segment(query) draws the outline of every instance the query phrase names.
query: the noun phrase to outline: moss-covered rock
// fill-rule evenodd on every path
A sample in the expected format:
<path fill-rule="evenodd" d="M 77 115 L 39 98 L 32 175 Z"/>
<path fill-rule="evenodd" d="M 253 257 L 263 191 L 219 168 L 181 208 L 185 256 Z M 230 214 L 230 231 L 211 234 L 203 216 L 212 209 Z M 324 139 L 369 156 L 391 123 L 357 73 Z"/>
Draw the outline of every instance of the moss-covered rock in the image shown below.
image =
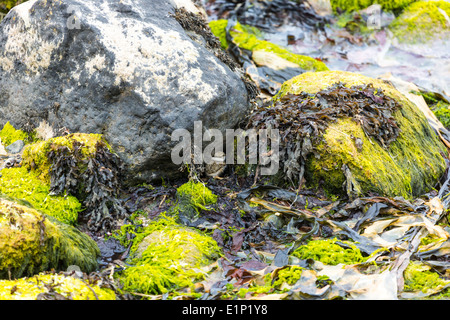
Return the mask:
<path fill-rule="evenodd" d="M 43 182 L 34 171 L 29 171 L 24 167 L 15 167 L 13 168 L 6 168 L 1 171 L 0 184 L 0 193 L 4 194 L 12 198 L 26 201 L 36 209 L 62 222 L 73 225 L 77 223 L 78 213 L 82 210 L 82 206 L 78 199 L 70 195 L 50 195 L 50 188 L 49 184 Z"/>
<path fill-rule="evenodd" d="M 132 245 L 128 263 L 132 265 L 124 270 L 119 276 L 119 280 L 124 286 L 125 291 L 147 294 L 159 294 L 173 291 L 191 286 L 194 282 L 203 279 L 205 272 L 200 269 L 220 256 L 221 251 L 216 242 L 210 236 L 203 234 L 197 230 L 177 224 L 173 218 L 164 217 L 152 222 L 137 233 Z"/>
<path fill-rule="evenodd" d="M 364 9 L 374 4 L 379 4 L 383 10 L 390 11 L 400 10 L 416 0 L 331 0 L 331 5 L 334 12 L 340 11 L 345 11 L 349 12 Z"/>
<path fill-rule="evenodd" d="M 322 62 L 310 57 L 293 53 L 288 50 L 270 42 L 261 39 L 261 34 L 259 30 L 255 28 L 237 23 L 230 31 L 230 34 L 235 44 L 240 48 L 254 52 L 262 51 L 276 54 L 279 57 L 297 65 L 304 70 L 311 71 L 321 71 L 328 70 L 328 67 Z M 226 35 L 226 28 L 228 24 L 228 20 L 216 20 L 209 23 L 210 28 L 216 37 L 218 37 L 223 48 L 227 48 L 228 46 Z"/>
<path fill-rule="evenodd" d="M 374 112 L 379 107 L 385 117 L 383 123 L 374 116 L 367 116 L 367 110 L 357 108 L 346 115 L 338 116 L 334 119 L 329 119 L 321 141 L 309 148 L 310 153 L 306 162 L 305 177 L 310 186 L 317 187 L 320 183 L 330 194 L 341 194 L 346 190 L 349 195 L 349 188 L 357 195 L 373 192 L 387 196 L 401 196 L 408 198 L 422 194 L 434 186 L 445 171 L 445 162 L 442 156 L 447 151 L 418 108 L 391 86 L 383 81 L 348 72 L 330 71 L 303 74 L 284 83 L 278 95 L 274 97 L 275 102 L 289 94 L 298 95 L 302 93 L 311 94 L 310 99 L 320 98 L 320 93 L 334 84 L 341 83 L 353 90 L 363 90 L 354 86 L 371 84 L 372 90 L 362 92 L 363 96 L 356 105 L 350 106 L 342 95 L 339 106 L 345 110 L 351 110 L 360 103 L 365 104 Z M 398 104 L 397 109 L 387 110 L 384 106 L 388 98 Z M 384 140 L 391 139 L 390 145 L 381 142 L 381 134 L 386 134 L 390 129 L 394 134 Z M 281 120 L 288 126 L 297 120 L 288 118 Z M 371 136 L 366 135 L 366 131 L 374 129 L 379 130 Z M 327 111 L 325 115 L 315 121 L 327 121 Z M 347 115 L 352 112 L 356 113 L 353 118 Z M 289 145 L 294 145 L 295 141 L 287 141 Z M 352 94 L 344 91 L 336 94 Z M 367 117 L 365 121 L 361 117 Z"/>
<path fill-rule="evenodd" d="M 446 1 L 420 1 L 411 4 L 391 23 L 389 27 L 393 34 L 398 38 L 400 42 L 407 43 L 423 43 L 431 40 L 440 39 L 450 40 L 450 25 L 449 21 L 450 11 L 450 3 Z"/>
<path fill-rule="evenodd" d="M 70 265 L 77 265 L 84 272 L 94 271 L 97 267 L 97 257 L 100 253 L 98 246 L 93 240 L 73 227 L 60 222 L 26 206 L 4 199 L 0 199 L 0 279 L 12 279 L 34 275 L 40 272 L 52 269 L 65 271 Z"/>
<path fill-rule="evenodd" d="M 78 278 L 61 274 L 41 273 L 32 277 L 27 277 L 15 280 L 0 280 L 0 300 L 89 300 L 116 300 L 115 294 L 111 289 L 105 288 L 101 288 L 98 284 L 87 282 Z"/>
<path fill-rule="evenodd" d="M 57 137 L 27 145 L 24 148 L 22 157 L 23 159 L 23 166 L 30 170 L 35 171 L 41 180 L 50 184 L 50 176 L 49 171 L 52 163 L 49 157 L 49 153 L 51 150 L 55 150 L 62 147 L 66 147 L 70 152 L 74 152 L 74 142 L 78 142 L 80 144 L 80 148 L 83 159 L 91 158 L 95 155 L 97 143 L 101 141 L 103 143 L 109 148 L 109 146 L 102 136 L 101 134 L 74 133 L 69 135 L 61 137 Z"/>

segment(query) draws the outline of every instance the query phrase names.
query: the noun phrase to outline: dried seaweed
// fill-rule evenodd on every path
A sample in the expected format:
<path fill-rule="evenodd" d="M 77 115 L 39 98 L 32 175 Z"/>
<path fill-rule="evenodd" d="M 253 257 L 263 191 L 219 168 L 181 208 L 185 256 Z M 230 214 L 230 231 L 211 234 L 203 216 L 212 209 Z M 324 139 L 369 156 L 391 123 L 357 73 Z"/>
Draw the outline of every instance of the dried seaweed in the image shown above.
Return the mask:
<path fill-rule="evenodd" d="M 302 182 L 305 164 L 309 155 L 316 153 L 315 148 L 322 140 L 322 136 L 329 125 L 341 118 L 350 117 L 354 121 L 360 124 L 366 135 L 377 141 L 382 147 L 387 148 L 398 137 L 400 130 L 392 114 L 401 107 L 393 98 L 385 95 L 381 89 L 377 89 L 371 84 L 347 87 L 342 83 L 337 83 L 332 86 L 315 94 L 311 94 L 303 92 L 299 94 L 286 94 L 269 107 L 263 106 L 257 109 L 252 115 L 246 127 L 250 128 L 263 129 L 267 128 L 278 129 L 280 134 L 280 165 L 284 164 L 284 174 L 292 181 Z M 355 141 L 357 147 L 363 141 Z"/>

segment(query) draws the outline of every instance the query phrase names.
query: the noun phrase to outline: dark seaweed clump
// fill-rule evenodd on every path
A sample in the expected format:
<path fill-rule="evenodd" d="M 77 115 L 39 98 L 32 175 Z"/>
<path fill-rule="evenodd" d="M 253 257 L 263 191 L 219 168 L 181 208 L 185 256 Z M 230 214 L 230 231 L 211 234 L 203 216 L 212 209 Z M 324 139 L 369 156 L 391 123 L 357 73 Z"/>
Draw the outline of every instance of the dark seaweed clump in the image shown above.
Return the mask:
<path fill-rule="evenodd" d="M 400 107 L 399 103 L 392 98 L 384 94 L 383 90 L 374 88 L 372 84 L 347 87 L 342 83 L 337 83 L 328 88 L 313 94 L 303 92 L 299 94 L 286 94 L 269 107 L 260 107 L 251 115 L 247 128 L 263 129 L 267 128 L 278 129 L 280 134 L 280 166 L 284 165 L 284 173 L 292 181 L 302 181 L 306 161 L 308 156 L 315 152 L 315 147 L 322 141 L 322 136 L 329 125 L 341 118 L 348 117 L 360 124 L 366 135 L 375 139 L 382 147 L 387 148 L 398 137 L 400 130 L 396 121 L 392 114 Z"/>
<path fill-rule="evenodd" d="M 97 142 L 95 154 L 89 157 L 85 157 L 82 152 L 82 144 L 74 139 L 72 150 L 66 146 L 53 146 L 47 155 L 51 163 L 50 172 L 50 190 L 51 194 L 56 195 L 62 194 L 66 192 L 73 195 L 82 200 L 83 206 L 85 209 L 83 213 L 84 218 L 88 220 L 87 225 L 89 230 L 94 231 L 110 231 L 114 226 L 114 222 L 119 218 L 124 218 L 127 213 L 119 199 L 120 188 L 120 179 L 123 168 L 122 164 L 118 156 L 110 151 L 105 143 L 101 141 Z"/>

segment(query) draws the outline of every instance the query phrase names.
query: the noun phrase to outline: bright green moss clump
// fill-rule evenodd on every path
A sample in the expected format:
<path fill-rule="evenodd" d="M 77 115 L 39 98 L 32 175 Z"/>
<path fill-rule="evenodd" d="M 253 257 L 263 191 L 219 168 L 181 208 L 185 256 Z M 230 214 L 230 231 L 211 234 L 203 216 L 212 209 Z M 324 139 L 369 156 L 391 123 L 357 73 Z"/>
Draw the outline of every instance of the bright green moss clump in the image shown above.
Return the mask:
<path fill-rule="evenodd" d="M 337 12 L 338 7 L 341 11 L 345 11 L 349 12 L 354 11 L 358 11 L 366 8 L 374 4 L 379 4 L 383 10 L 388 11 L 392 11 L 401 9 L 405 7 L 416 0 L 331 0 L 331 5 L 334 12 Z"/>
<path fill-rule="evenodd" d="M 370 191 L 387 196 L 402 196 L 407 199 L 422 194 L 434 186 L 445 171 L 445 161 L 441 154 L 446 154 L 445 147 L 431 128 L 423 114 L 408 100 L 391 86 L 379 80 L 348 72 L 331 71 L 326 72 L 305 73 L 284 83 L 275 100 L 288 93 L 297 94 L 304 92 L 313 94 L 325 89 L 338 82 L 344 83 L 348 87 L 364 84 L 372 83 L 374 88 L 381 89 L 385 95 L 389 96 L 401 104 L 401 108 L 394 112 L 393 116 L 397 121 L 400 131 L 397 139 L 390 144 L 388 148 L 383 148 L 378 142 L 366 136 L 361 127 L 356 121 L 348 118 L 342 118 L 329 125 L 323 136 L 323 141 L 315 147 L 318 156 L 309 156 L 305 175 L 308 183 L 312 186 L 319 186 L 319 181 L 330 194 L 340 194 L 344 193 L 343 182 L 352 182 L 355 193 L 364 194 Z M 342 170 L 344 164 L 348 167 L 353 178 L 349 181 Z M 358 137 L 362 141 L 362 145 L 359 149 L 355 142 Z"/>
<path fill-rule="evenodd" d="M 393 34 L 398 38 L 400 42 L 411 43 L 421 43 L 438 38 L 450 40 L 450 26 L 447 18 L 450 16 L 450 3 L 443 1 L 420 1 L 413 3 L 409 6 L 391 23 L 389 27 Z"/>
<path fill-rule="evenodd" d="M 15 280 L 0 280 L 0 300 L 36 300 L 46 294 L 46 299 L 55 299 L 63 297 L 70 300 L 115 300 L 115 294 L 111 289 L 103 288 L 94 283 L 89 283 L 77 278 L 60 274 L 48 274 L 42 273 L 32 277 Z M 55 293 L 59 294 L 61 296 L 55 296 Z"/>
<path fill-rule="evenodd" d="M 435 104 L 435 105 L 431 107 L 431 109 L 436 116 L 443 125 L 444 127 L 449 128 L 450 128 L 450 105 L 444 102 L 440 101 Z"/>
<path fill-rule="evenodd" d="M 1 171 L 0 184 L 0 193 L 16 199 L 24 200 L 31 204 L 34 208 L 48 215 L 53 217 L 62 222 L 73 225 L 77 222 L 78 214 L 82 209 L 81 204 L 75 197 L 67 195 L 65 196 L 49 196 L 49 185 L 41 181 L 35 172 L 30 172 L 24 167 L 18 167 L 16 168 L 6 168 Z"/>
<path fill-rule="evenodd" d="M 203 183 L 199 182 L 190 181 L 178 187 L 177 192 L 178 196 L 183 197 L 188 197 L 192 205 L 199 209 L 203 209 L 205 210 L 209 209 L 206 206 L 214 204 L 217 202 L 217 196 L 210 191 Z"/>
<path fill-rule="evenodd" d="M 16 130 L 8 121 L 4 126 L 2 130 L 0 132 L 0 136 L 1 142 L 3 145 L 5 147 L 13 143 L 18 140 L 25 140 L 28 138 L 28 134 L 20 130 Z"/>
<path fill-rule="evenodd" d="M 328 70 L 328 68 L 324 63 L 310 57 L 301 55 L 295 54 L 277 45 L 264 40 L 261 40 L 257 30 L 254 28 L 237 23 L 230 32 L 234 43 L 241 48 L 254 52 L 257 51 L 262 51 L 274 53 L 278 56 L 288 61 L 298 64 L 300 68 L 310 71 L 321 71 Z M 228 23 L 228 20 L 218 20 L 216 21 L 211 21 L 209 25 L 212 31 L 220 40 L 223 48 L 227 48 L 228 46 L 226 38 L 226 33 L 225 29 Z"/>
<path fill-rule="evenodd" d="M 119 280 L 124 286 L 124 291 L 148 294 L 158 294 L 175 291 L 182 288 L 190 287 L 194 281 L 203 279 L 205 273 L 200 268 L 210 263 L 220 255 L 221 251 L 216 242 L 209 236 L 203 234 L 196 230 L 177 224 L 174 219 L 165 216 L 148 225 L 137 233 L 132 245 L 129 263 L 134 266 L 125 269 L 119 276 Z"/>
<path fill-rule="evenodd" d="M 405 284 L 404 291 L 421 291 L 426 294 L 429 291 L 435 292 L 439 290 L 450 283 L 450 280 L 445 280 L 440 277 L 438 273 L 430 271 L 430 267 L 426 265 L 419 262 L 411 261 L 406 269 L 405 268 L 404 275 Z"/>
<path fill-rule="evenodd" d="M 59 271 L 65 271 L 71 265 L 77 265 L 84 272 L 94 271 L 98 266 L 96 258 L 101 253 L 96 243 L 86 235 L 73 227 L 59 222 L 35 210 L 8 200 L 0 199 L 0 279 L 14 279 L 26 276 L 31 276 L 40 272 L 52 269 Z"/>
<path fill-rule="evenodd" d="M 336 244 L 337 239 L 328 239 L 326 240 L 311 240 L 308 244 L 301 246 L 292 253 L 292 255 L 301 259 L 312 259 L 328 265 L 336 265 L 341 263 L 347 265 L 361 263 L 367 260 L 362 255 L 359 249 L 348 241 L 341 241 L 352 247 L 349 249 Z"/>

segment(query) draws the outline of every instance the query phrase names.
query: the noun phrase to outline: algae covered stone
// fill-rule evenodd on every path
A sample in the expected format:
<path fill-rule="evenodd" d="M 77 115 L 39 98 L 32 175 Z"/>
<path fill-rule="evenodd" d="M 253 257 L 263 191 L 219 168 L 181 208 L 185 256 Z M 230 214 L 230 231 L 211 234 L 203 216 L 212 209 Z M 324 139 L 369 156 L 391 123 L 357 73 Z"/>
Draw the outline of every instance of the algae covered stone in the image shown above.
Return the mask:
<path fill-rule="evenodd" d="M 65 270 L 71 265 L 76 265 L 84 272 L 94 271 L 97 267 L 97 257 L 100 253 L 98 246 L 92 239 L 75 228 L 58 221 L 24 205 L 0 198 L 0 279 L 12 279 L 27 276 L 31 276 L 40 272 L 52 269 L 59 270 Z"/>
<path fill-rule="evenodd" d="M 137 233 L 132 245 L 130 256 L 127 262 L 132 266 L 125 269 L 118 277 L 125 291 L 146 294 L 160 294 L 174 291 L 189 287 L 196 281 L 202 280 L 207 272 L 201 268 L 211 263 L 221 255 L 221 251 L 216 242 L 211 236 L 204 234 L 197 230 L 177 224 L 174 219 L 164 215 L 159 219 L 152 222 Z"/>
<path fill-rule="evenodd" d="M 424 193 L 436 185 L 445 170 L 445 148 L 418 108 L 390 85 L 380 80 L 348 72 L 327 71 L 305 73 L 284 83 L 278 95 L 274 97 L 274 105 L 256 112 L 253 118 L 256 123 L 268 125 L 281 130 L 280 136 L 285 136 L 285 140 L 281 142 L 281 176 L 288 177 L 297 184 L 304 178 L 310 187 L 321 187 L 330 194 L 346 194 L 350 196 L 357 196 L 375 193 L 386 196 L 399 196 L 410 198 Z"/>
<path fill-rule="evenodd" d="M 400 42 L 413 44 L 418 43 L 422 43 L 433 40 L 442 39 L 447 41 L 450 40 L 450 22 L 449 18 L 450 14 L 450 3 L 446 1 L 420 1 L 411 4 L 393 21 L 389 27 L 390 29 Z"/>
<path fill-rule="evenodd" d="M 32 277 L 27 277 L 15 280 L 0 280 L 0 300 L 115 300 L 116 296 L 112 289 L 105 288 L 101 288 L 98 284 L 75 277 L 62 274 L 41 273 Z"/>
<path fill-rule="evenodd" d="M 15 167 L 13 168 L 6 168 L 1 171 L 0 184 L 0 193 L 15 199 L 26 201 L 36 209 L 62 222 L 72 225 L 76 224 L 78 218 L 78 214 L 82 211 L 82 205 L 75 197 L 67 194 L 61 195 L 50 195 L 50 186 L 39 178 L 36 172 L 32 171 L 30 172 L 24 167 Z"/>

